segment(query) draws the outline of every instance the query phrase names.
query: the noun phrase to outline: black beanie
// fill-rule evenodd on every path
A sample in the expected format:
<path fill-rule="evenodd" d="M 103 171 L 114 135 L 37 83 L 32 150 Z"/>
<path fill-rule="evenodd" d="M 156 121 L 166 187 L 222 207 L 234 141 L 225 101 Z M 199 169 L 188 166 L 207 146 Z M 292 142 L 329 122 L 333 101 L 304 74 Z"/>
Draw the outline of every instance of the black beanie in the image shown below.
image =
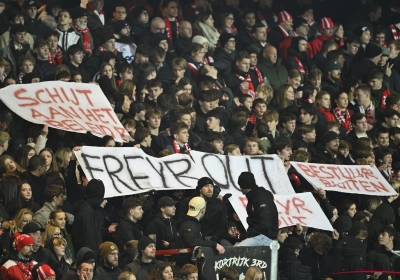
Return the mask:
<path fill-rule="evenodd" d="M 382 48 L 379 46 L 373 43 L 368 43 L 365 50 L 365 57 L 368 58 L 373 58 L 379 56 L 381 53 L 382 55 Z"/>
<path fill-rule="evenodd" d="M 224 47 L 227 42 L 231 39 L 235 37 L 233 34 L 224 32 L 224 33 L 221 34 L 219 38 L 221 48 L 222 47 Z"/>
<path fill-rule="evenodd" d="M 241 189 L 251 189 L 257 187 L 255 179 L 253 173 L 249 172 L 242 172 L 238 179 L 238 183 Z"/>
<path fill-rule="evenodd" d="M 152 48 L 152 49 L 157 46 L 158 46 L 161 41 L 166 40 L 168 41 L 168 38 L 166 34 L 164 33 L 155 33 L 150 36 L 150 48 Z"/>
<path fill-rule="evenodd" d="M 147 236 L 143 236 L 138 242 L 137 249 L 138 247 L 138 252 L 140 252 L 146 249 L 147 246 L 151 244 L 155 244 L 155 241 L 151 238 Z"/>
<path fill-rule="evenodd" d="M 212 180 L 208 177 L 201 177 L 203 178 L 199 179 L 196 187 L 197 188 L 195 189 L 200 191 L 205 185 L 212 184 L 210 185 L 214 186 L 214 184 Z"/>
<path fill-rule="evenodd" d="M 138 19 L 141 14 L 145 11 L 147 12 L 147 9 L 143 6 L 137 6 L 133 8 L 131 14 L 132 14 L 132 18 L 136 20 Z"/>

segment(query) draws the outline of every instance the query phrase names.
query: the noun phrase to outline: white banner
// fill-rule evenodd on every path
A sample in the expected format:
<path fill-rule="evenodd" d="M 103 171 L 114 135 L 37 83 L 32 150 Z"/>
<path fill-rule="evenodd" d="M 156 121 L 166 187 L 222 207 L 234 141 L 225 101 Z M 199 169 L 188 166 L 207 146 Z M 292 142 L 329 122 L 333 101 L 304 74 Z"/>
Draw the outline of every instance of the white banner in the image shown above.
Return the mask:
<path fill-rule="evenodd" d="M 180 154 L 176 154 L 161 158 L 151 157 L 144 153 L 141 149 L 128 147 L 105 148 L 85 146 L 79 151 L 75 153 L 80 164 L 86 175 L 89 179 L 99 179 L 103 181 L 106 190 L 105 197 L 110 197 L 134 194 L 151 190 L 170 189 L 194 189 L 199 179 L 207 175 L 192 161 L 188 155 Z"/>
<path fill-rule="evenodd" d="M 346 165 L 339 165 L 319 164 L 295 162 L 291 162 L 291 165 L 310 183 L 311 183 L 315 189 L 321 188 L 328 191 L 334 191 L 348 193 L 364 194 L 368 195 L 387 196 L 394 195 L 397 193 L 384 178 L 375 166 L 363 165 L 350 166 Z"/>
<path fill-rule="evenodd" d="M 92 84 L 54 81 L 29 84 L 19 84 L 9 86 L 0 90 L 0 98 L 5 104 L 9 108 L 15 113 L 26 120 L 33 123 L 47 125 L 57 129 L 80 133 L 90 132 L 94 135 L 101 137 L 108 135 L 112 136 L 116 142 L 122 142 L 132 139 L 131 138 L 118 119 L 106 97 L 98 85 Z"/>
<path fill-rule="evenodd" d="M 274 194 L 292 194 L 294 191 L 289 180 L 281 159 L 276 155 L 242 156 L 227 156 L 191 151 L 191 154 L 197 166 L 221 188 L 221 194 L 230 193 L 237 195 L 241 195 L 240 187 L 238 185 L 238 178 L 241 173 L 248 170 L 254 174 L 257 185 L 264 187 L 269 190 Z"/>
<path fill-rule="evenodd" d="M 279 228 L 283 228 L 300 224 L 303 226 L 311 227 L 324 230 L 333 231 L 332 226 L 319 205 L 311 193 L 300 193 L 302 194 L 280 195 L 274 195 L 275 203 L 277 207 L 279 218 Z M 229 198 L 231 204 L 238 215 L 243 225 L 247 229 L 248 227 L 247 220 L 247 213 L 246 209 L 247 203 L 247 197 L 243 196 L 233 196 Z"/>

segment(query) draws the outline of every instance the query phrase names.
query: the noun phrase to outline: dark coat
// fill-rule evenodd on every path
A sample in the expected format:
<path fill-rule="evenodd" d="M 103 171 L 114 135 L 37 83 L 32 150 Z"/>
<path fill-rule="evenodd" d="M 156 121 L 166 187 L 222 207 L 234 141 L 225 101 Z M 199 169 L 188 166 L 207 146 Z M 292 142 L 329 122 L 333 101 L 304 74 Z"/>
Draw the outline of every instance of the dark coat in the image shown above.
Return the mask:
<path fill-rule="evenodd" d="M 156 236 L 155 241 L 156 239 L 156 248 L 159 250 L 163 250 L 173 248 L 177 248 L 175 243 L 177 235 L 176 225 L 176 221 L 172 218 L 168 219 L 163 217 L 161 214 L 156 214 L 148 225 L 146 229 L 146 235 L 150 236 L 154 234 Z M 163 246 L 163 242 L 161 241 L 166 241 L 170 244 L 167 248 Z"/>
<path fill-rule="evenodd" d="M 179 229 L 178 231 L 179 235 L 177 239 L 177 244 L 179 248 L 193 248 L 197 246 L 206 247 L 216 248 L 218 242 L 212 241 L 207 241 L 203 238 L 201 230 L 202 230 L 200 222 L 196 218 L 189 216 L 185 216 L 183 220 L 179 222 L 177 226 Z"/>
<path fill-rule="evenodd" d="M 35 71 L 40 75 L 41 79 L 41 81 L 50 81 L 54 80 L 54 72 L 55 66 L 47 60 L 40 60 L 36 58 Z"/>
<path fill-rule="evenodd" d="M 329 276 L 330 273 L 333 272 L 333 261 L 331 257 L 326 253 L 322 255 L 319 254 L 315 252 L 313 248 L 307 248 L 300 252 L 299 259 L 301 260 L 302 264 L 311 267 L 312 279 L 315 280 L 324 279 Z"/>
<path fill-rule="evenodd" d="M 222 47 L 218 47 L 215 51 L 213 57 L 215 62 L 220 62 L 216 64 L 216 68 L 221 75 L 225 76 L 231 72 L 231 66 L 235 59 L 236 51 L 234 51 L 230 53 L 226 52 L 224 48 Z"/>
<path fill-rule="evenodd" d="M 246 209 L 248 215 L 247 222 L 249 226 L 247 232 L 247 237 L 253 237 L 262 234 L 266 236 L 271 239 L 276 239 L 278 231 L 278 214 L 277 210 L 272 193 L 264 188 L 259 186 L 255 187 L 248 193 L 246 195 L 248 202 Z"/>
<path fill-rule="evenodd" d="M 103 264 L 96 269 L 96 276 L 98 279 L 99 280 L 118 280 L 119 275 L 123 272 L 121 268 L 117 267 L 112 269 L 104 266 Z"/>
<path fill-rule="evenodd" d="M 269 58 L 265 58 L 262 53 L 261 51 L 258 55 L 258 57 L 257 66 L 264 76 L 266 76 L 270 84 L 274 91 L 277 91 L 280 86 L 287 83 L 288 72 L 286 68 L 282 65 L 282 61 L 279 57 L 274 65 Z"/>
<path fill-rule="evenodd" d="M 143 230 L 141 225 L 130 220 L 127 216 L 123 215 L 121 219 L 116 228 L 115 237 L 116 245 L 120 248 L 118 249 L 123 250 L 124 245 L 129 241 L 132 240 L 139 240 L 143 235 Z"/>
<path fill-rule="evenodd" d="M 105 189 L 104 185 L 100 180 L 92 179 L 86 187 L 84 200 L 77 203 L 74 209 L 74 223 L 72 227 L 72 238 L 74 249 L 77 252 L 81 247 L 86 247 L 97 253 L 99 246 L 102 242 L 102 237 L 101 230 L 105 216 L 103 210 L 100 206 L 104 198 Z"/>
<path fill-rule="evenodd" d="M 368 72 L 372 69 L 378 66 L 368 58 L 364 58 L 354 63 L 353 63 L 349 70 L 347 78 L 347 81 L 348 85 L 355 85 L 361 79 L 362 83 L 367 84 L 368 82 Z"/>

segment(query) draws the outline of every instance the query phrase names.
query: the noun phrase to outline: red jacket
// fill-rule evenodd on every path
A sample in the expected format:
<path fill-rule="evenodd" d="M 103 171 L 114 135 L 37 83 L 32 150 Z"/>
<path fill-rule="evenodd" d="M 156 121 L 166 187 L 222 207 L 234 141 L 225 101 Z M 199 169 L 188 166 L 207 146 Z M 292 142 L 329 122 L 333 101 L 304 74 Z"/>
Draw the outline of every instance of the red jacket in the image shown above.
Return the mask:
<path fill-rule="evenodd" d="M 311 41 L 312 53 L 312 57 L 319 51 L 321 50 L 323 42 L 330 39 L 333 40 L 333 38 L 332 36 L 320 35 L 315 38 L 315 39 Z"/>
<path fill-rule="evenodd" d="M 1 271 L 3 279 L 4 280 L 17 280 L 26 279 L 26 278 L 23 272 L 17 265 L 16 261 L 12 260 L 9 260 L 1 266 Z M 36 266 L 37 262 L 32 260 L 31 263 L 33 263 L 34 266 L 35 264 Z"/>

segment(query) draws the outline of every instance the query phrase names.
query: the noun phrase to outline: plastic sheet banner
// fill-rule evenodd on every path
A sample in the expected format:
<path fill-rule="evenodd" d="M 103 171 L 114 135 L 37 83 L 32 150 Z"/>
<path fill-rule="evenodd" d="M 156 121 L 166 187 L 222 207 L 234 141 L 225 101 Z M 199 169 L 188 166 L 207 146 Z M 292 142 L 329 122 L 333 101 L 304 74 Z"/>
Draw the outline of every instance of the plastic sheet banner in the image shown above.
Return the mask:
<path fill-rule="evenodd" d="M 239 279 L 244 279 L 246 272 L 251 266 L 255 266 L 261 269 L 263 273 L 263 279 L 270 279 L 271 257 L 271 251 L 270 247 L 264 246 L 257 247 L 225 247 L 225 253 L 221 255 L 215 254 L 212 248 L 204 247 L 202 249 L 205 259 L 205 263 L 203 269 L 202 279 L 213 280 L 218 280 L 219 271 L 226 266 L 231 267 L 237 270 L 239 274 Z"/>
<path fill-rule="evenodd" d="M 191 151 L 191 154 L 197 166 L 221 188 L 221 194 L 230 193 L 236 195 L 242 195 L 238 182 L 238 178 L 242 172 L 249 171 L 254 174 L 257 185 L 264 187 L 269 190 L 274 194 L 292 194 L 294 191 L 289 180 L 281 159 L 276 155 L 241 156 L 228 156 L 205 153 L 195 151 Z"/>
<path fill-rule="evenodd" d="M 102 180 L 105 186 L 105 197 L 110 197 L 135 194 L 152 190 L 185 189 L 193 189 L 197 186 L 197 181 L 202 177 L 206 176 L 200 168 L 192 161 L 188 155 L 180 154 L 176 154 L 161 158 L 156 158 L 148 155 L 138 148 L 123 147 L 111 148 L 84 146 L 81 150 L 75 153 L 80 164 L 86 175 L 89 179 L 97 179 Z"/>
<path fill-rule="evenodd" d="M 116 142 L 124 142 L 132 139 L 120 122 L 106 97 L 98 85 L 82 83 L 74 83 L 58 81 L 51 81 L 31 84 L 21 84 L 11 85 L 0 90 L 0 98 L 10 110 L 26 120 L 33 123 L 47 125 L 54 128 L 62 130 L 80 133 L 85 133 L 90 132 L 94 135 L 100 137 L 108 135 L 112 136 Z"/>
<path fill-rule="evenodd" d="M 363 165 L 350 166 L 348 165 L 340 165 L 318 164 L 311 163 L 291 162 L 291 165 L 316 189 L 321 188 L 328 191 L 332 191 L 370 195 L 385 196 L 395 195 L 397 193 L 384 178 L 375 166 Z"/>
<path fill-rule="evenodd" d="M 278 212 L 279 219 L 278 224 L 279 228 L 289 227 L 298 224 L 304 226 L 316 228 L 324 230 L 333 231 L 332 226 L 319 205 L 311 193 L 300 193 L 302 194 L 282 195 L 274 195 L 275 202 Z M 229 198 L 231 204 L 238 215 L 243 225 L 247 229 L 248 227 L 247 220 L 247 213 L 246 209 L 247 203 L 247 197 L 243 196 L 233 196 Z"/>

